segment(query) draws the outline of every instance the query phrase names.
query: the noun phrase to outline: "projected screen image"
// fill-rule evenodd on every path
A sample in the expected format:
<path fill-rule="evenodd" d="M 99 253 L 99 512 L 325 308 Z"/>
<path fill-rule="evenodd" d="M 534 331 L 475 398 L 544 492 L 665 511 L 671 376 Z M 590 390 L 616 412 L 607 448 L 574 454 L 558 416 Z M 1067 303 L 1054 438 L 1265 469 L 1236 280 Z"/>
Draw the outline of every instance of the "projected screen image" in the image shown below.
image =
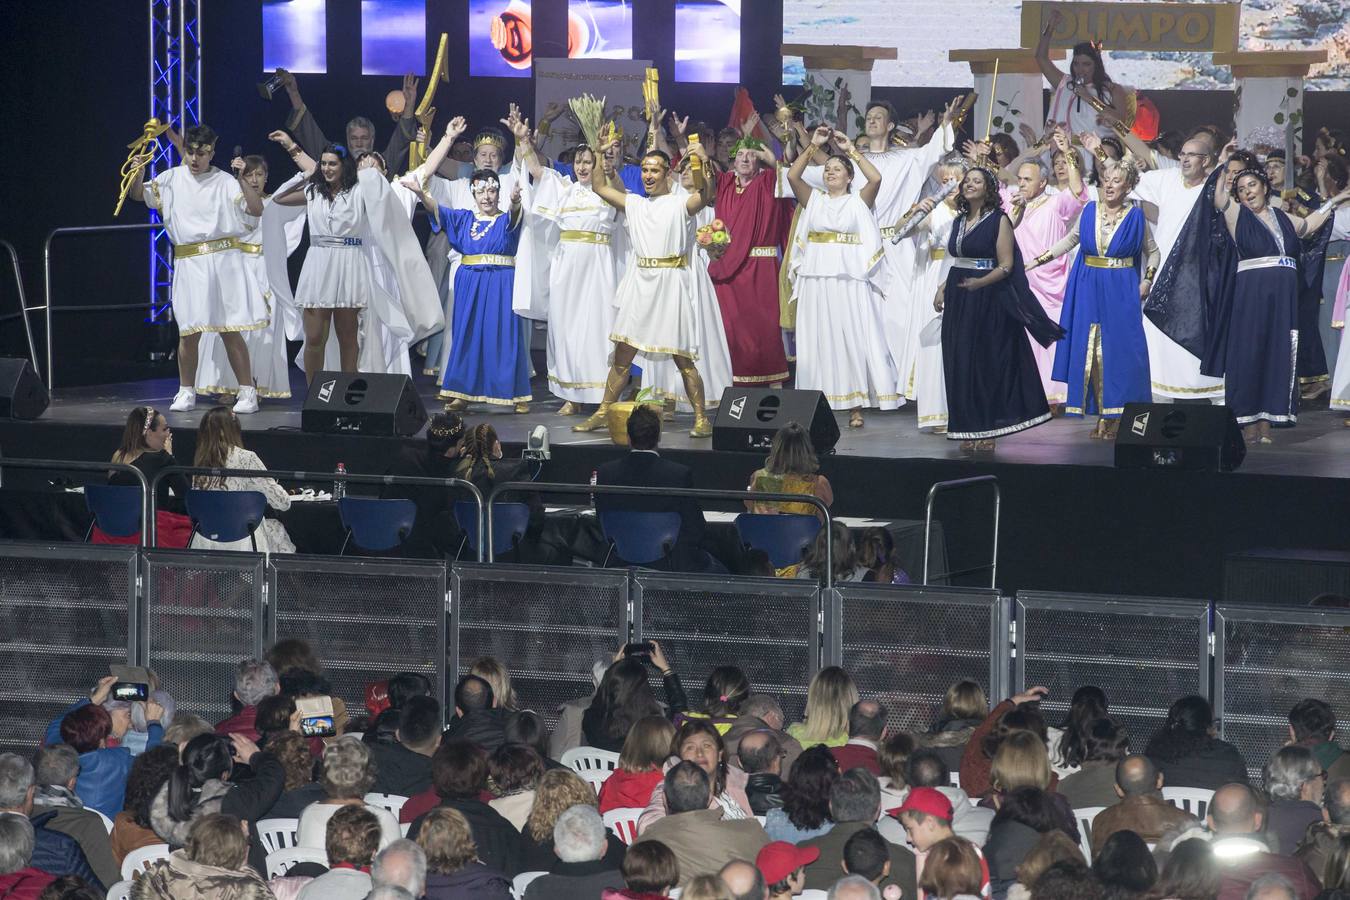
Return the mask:
<path fill-rule="evenodd" d="M 423 74 L 426 66 L 426 0 L 361 0 L 362 75 L 401 75 L 406 73 Z"/>
<path fill-rule="evenodd" d="M 269 72 L 282 67 L 294 73 L 325 73 L 327 69 L 326 45 L 327 1 L 323 0 L 263 0 L 262 9 L 263 43 L 263 70 Z"/>
<path fill-rule="evenodd" d="M 533 48 L 531 6 L 528 0 L 469 0 L 469 50 L 470 76 L 529 77 L 531 73 Z"/>
<path fill-rule="evenodd" d="M 677 0 L 675 14 L 675 77 L 676 81 L 723 83 L 738 83 L 740 79 L 741 19 L 741 0 Z"/>
<path fill-rule="evenodd" d="M 570 58 L 629 59 L 633 58 L 632 9 L 631 0 L 568 0 L 568 54 Z"/>
<path fill-rule="evenodd" d="M 895 14 L 898 7 L 869 0 L 784 0 L 784 43 L 851 44 L 898 47 L 898 60 L 879 61 L 873 69 L 873 83 L 881 86 L 944 87 L 971 86 L 972 78 L 967 64 L 947 62 L 948 49 L 1016 46 L 1020 37 L 1021 4 L 1007 0 L 913 0 L 904 4 L 904 15 Z M 1350 90 L 1350 16 L 1344 19 L 1330 9 L 1334 4 L 1309 3 L 1304 0 L 1269 0 L 1258 9 L 1249 4 L 1242 9 L 1239 43 L 1242 50 L 1327 50 L 1328 64 L 1314 67 L 1306 84 L 1309 90 Z M 1210 89 L 1232 85 L 1229 69 L 1214 65 L 1209 53 L 1170 52 L 1165 54 L 1133 52 L 1106 52 L 1106 67 L 1115 80 L 1145 90 L 1182 89 Z M 800 84 L 805 73 L 801 58 L 784 58 L 784 83 Z"/>

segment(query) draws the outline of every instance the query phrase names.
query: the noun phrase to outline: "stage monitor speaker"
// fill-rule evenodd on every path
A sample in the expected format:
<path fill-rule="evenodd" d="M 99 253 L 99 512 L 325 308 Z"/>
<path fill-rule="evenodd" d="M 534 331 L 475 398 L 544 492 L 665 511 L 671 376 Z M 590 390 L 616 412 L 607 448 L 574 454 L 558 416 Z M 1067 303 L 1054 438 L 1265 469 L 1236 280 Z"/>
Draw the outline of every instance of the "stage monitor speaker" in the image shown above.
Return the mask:
<path fill-rule="evenodd" d="M 50 402 L 49 392 L 27 359 L 15 358 L 0 358 L 0 418 L 25 419 L 37 419 L 46 410 Z"/>
<path fill-rule="evenodd" d="M 375 436 L 412 436 L 422 429 L 428 418 L 424 405 L 409 376 L 377 373 L 349 373 L 322 371 L 317 374 L 312 382 L 302 411 L 301 430 L 305 432 L 370 435 Z"/>
<path fill-rule="evenodd" d="M 1246 454 L 1245 443 L 1233 413 L 1228 407 L 1212 405 L 1129 403 L 1123 409 L 1115 444 L 1115 467 L 1120 468 L 1169 468 L 1193 471 L 1231 471 L 1239 467 Z"/>
<path fill-rule="evenodd" d="M 817 455 L 831 454 L 840 436 L 838 425 L 821 391 L 738 387 L 732 386 L 724 391 L 716 415 L 712 440 L 715 450 L 766 452 L 770 448 L 774 434 L 789 422 L 796 421 L 809 431 Z"/>

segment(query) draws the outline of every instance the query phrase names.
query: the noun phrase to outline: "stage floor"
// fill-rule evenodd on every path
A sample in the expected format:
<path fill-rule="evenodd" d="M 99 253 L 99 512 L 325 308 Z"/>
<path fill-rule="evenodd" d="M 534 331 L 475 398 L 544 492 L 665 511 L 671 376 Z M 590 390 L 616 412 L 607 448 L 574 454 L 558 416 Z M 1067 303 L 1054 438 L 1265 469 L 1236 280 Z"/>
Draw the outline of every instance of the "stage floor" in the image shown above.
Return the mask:
<path fill-rule="evenodd" d="M 892 412 L 868 411 L 864 429 L 847 428 L 847 413 L 835 413 L 842 434 L 835 450 L 838 456 L 884 459 L 976 460 L 1021 465 L 1113 466 L 1112 442 L 1089 439 L 1095 419 L 1062 418 L 998 441 L 996 453 L 974 455 L 961 452 L 957 442 L 916 430 L 914 405 Z M 1273 445 L 1252 445 L 1237 473 L 1332 478 L 1350 478 L 1350 428 L 1343 427 L 1345 416 L 1330 411 L 1325 396 L 1303 407 L 1297 427 L 1275 430 Z M 85 425 L 122 425 L 131 406 L 149 404 L 166 411 L 178 386 L 173 378 L 56 390 L 50 407 L 39 422 Z M 607 433 L 577 434 L 570 427 L 582 419 L 555 415 L 562 402 L 548 393 L 542 378 L 534 386 L 536 399 L 529 414 L 515 414 L 510 408 L 476 404 L 463 414 L 469 422 L 489 421 L 506 444 L 522 443 L 536 425 L 548 426 L 551 446 L 603 447 L 611 443 Z M 294 370 L 291 399 L 263 401 L 258 414 L 239 417 L 244 431 L 298 431 L 305 387 L 302 375 Z M 692 440 L 687 434 L 693 418 L 685 412 L 666 425 L 661 446 L 671 450 L 711 450 L 711 440 Z M 172 428 L 194 431 L 201 416 L 215 401 L 201 396 L 193 413 L 165 413 Z M 428 377 L 414 379 L 430 414 L 442 408 Z"/>

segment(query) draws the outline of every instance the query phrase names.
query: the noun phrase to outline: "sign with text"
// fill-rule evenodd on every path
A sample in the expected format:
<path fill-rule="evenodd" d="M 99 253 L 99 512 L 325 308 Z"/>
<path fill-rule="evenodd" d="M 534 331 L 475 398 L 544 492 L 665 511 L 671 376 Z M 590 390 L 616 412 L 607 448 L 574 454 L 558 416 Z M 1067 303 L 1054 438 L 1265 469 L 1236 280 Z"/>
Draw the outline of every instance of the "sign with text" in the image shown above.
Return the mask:
<path fill-rule="evenodd" d="M 1026 0 L 1022 5 L 1021 40 L 1024 47 L 1035 47 L 1044 29 L 1050 24 L 1052 11 L 1058 11 L 1062 17 L 1051 34 L 1051 47 L 1070 47 L 1079 42 L 1100 41 L 1106 50 L 1218 52 L 1234 50 L 1238 46 L 1239 3 L 1138 2 L 1046 2 L 1042 0 Z"/>

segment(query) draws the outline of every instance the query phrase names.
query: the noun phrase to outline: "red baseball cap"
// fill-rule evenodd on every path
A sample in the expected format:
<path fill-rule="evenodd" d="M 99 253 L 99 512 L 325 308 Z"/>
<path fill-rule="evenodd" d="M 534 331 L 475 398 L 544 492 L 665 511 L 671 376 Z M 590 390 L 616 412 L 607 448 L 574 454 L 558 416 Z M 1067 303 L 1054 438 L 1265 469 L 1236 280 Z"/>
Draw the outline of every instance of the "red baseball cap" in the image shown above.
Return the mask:
<path fill-rule="evenodd" d="M 953 814 L 953 807 L 949 798 L 936 788 L 926 787 L 916 787 L 911 789 L 907 797 L 900 807 L 890 811 L 888 814 L 897 817 L 905 811 L 912 811 L 934 816 L 944 819 L 950 822 Z"/>
<path fill-rule="evenodd" d="M 784 841 L 775 841 L 764 846 L 757 855 L 755 863 L 769 885 L 785 880 L 799 868 L 815 862 L 820 857 L 820 849 L 810 847 L 800 847 Z"/>

